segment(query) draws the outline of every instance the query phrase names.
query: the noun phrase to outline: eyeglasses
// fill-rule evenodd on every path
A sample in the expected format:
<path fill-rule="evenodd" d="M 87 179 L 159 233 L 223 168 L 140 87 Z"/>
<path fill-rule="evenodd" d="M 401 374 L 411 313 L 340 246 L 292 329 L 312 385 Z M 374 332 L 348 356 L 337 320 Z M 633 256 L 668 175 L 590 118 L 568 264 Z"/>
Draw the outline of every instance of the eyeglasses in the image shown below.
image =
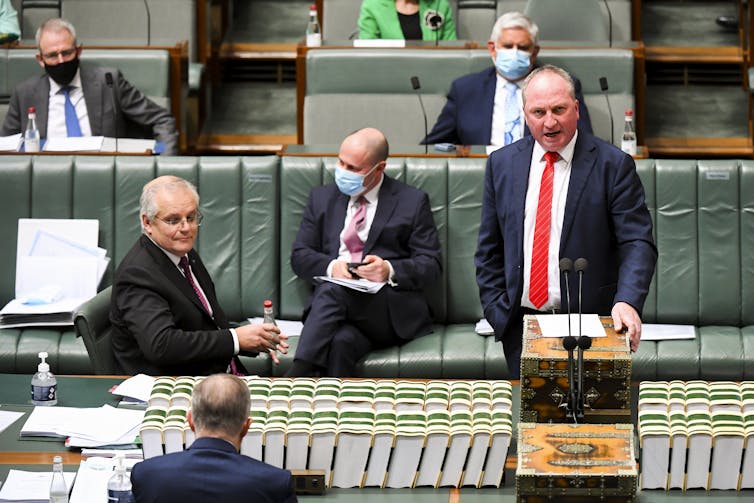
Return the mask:
<path fill-rule="evenodd" d="M 61 51 L 51 52 L 46 53 L 42 54 L 43 59 L 50 61 L 54 61 L 59 59 L 61 57 L 66 60 L 73 56 L 77 52 L 77 48 L 73 48 L 67 49 Z"/>
<path fill-rule="evenodd" d="M 188 216 L 184 218 L 178 218 L 174 217 L 168 218 L 163 218 L 155 216 L 155 218 L 163 222 L 169 226 L 173 228 L 178 228 L 182 227 L 184 222 L 190 227 L 200 227 L 203 219 L 203 215 L 198 212 L 196 214 Z"/>

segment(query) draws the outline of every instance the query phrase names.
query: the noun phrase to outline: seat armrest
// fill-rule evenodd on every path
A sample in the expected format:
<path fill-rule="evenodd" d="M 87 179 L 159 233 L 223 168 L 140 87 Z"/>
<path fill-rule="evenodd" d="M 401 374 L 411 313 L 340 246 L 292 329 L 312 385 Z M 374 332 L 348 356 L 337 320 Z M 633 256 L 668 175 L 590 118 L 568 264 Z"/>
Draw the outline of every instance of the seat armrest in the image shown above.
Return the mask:
<path fill-rule="evenodd" d="M 80 307 L 75 314 L 74 320 L 77 336 L 82 337 L 91 361 L 95 373 L 103 375 L 119 374 L 114 358 L 111 343 L 111 326 L 109 318 L 111 291 L 111 287 L 108 287 Z"/>

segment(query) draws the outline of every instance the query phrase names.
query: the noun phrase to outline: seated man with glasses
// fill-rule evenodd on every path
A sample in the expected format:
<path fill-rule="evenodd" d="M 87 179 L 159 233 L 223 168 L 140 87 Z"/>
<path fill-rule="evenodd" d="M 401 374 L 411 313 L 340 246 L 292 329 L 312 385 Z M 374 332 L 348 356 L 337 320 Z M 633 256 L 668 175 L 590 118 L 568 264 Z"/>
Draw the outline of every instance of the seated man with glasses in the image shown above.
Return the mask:
<path fill-rule="evenodd" d="M 202 219 L 199 208 L 199 197 L 194 186 L 186 180 L 173 176 L 163 176 L 146 183 L 140 201 L 140 217 L 143 233 L 119 265 L 113 282 L 110 313 L 113 352 L 122 374 L 177 375 L 205 375 L 229 371 L 241 375 L 244 371 L 235 355 L 268 351 L 274 362 L 278 363 L 276 352 L 287 353 L 286 336 L 273 324 L 247 325 L 232 329 L 218 301 L 212 280 L 200 257 L 193 248 Z"/>
<path fill-rule="evenodd" d="M 397 345 L 432 332 L 432 315 L 425 294 L 439 278 L 442 270 L 440 245 L 428 194 L 384 174 L 389 147 L 385 137 L 378 129 L 366 128 L 347 136 L 340 146 L 334 184 L 313 188 L 291 253 L 291 266 L 298 276 L 313 283 L 314 289 L 310 302 L 303 315 L 304 325 L 296 350 L 294 363 L 286 376 L 352 376 L 357 362 L 372 349 Z M 327 281 L 314 280 L 318 275 L 339 279 L 362 279 L 386 283 L 377 293 L 365 293 Z"/>
<path fill-rule="evenodd" d="M 36 40 L 39 51 L 36 57 L 46 74 L 29 78 L 16 86 L 11 98 L 8 111 L 2 127 L 2 135 L 11 135 L 25 131 L 28 116 L 27 109 L 35 106 L 38 128 L 42 139 L 50 138 L 92 136 L 152 138 L 164 144 L 163 155 L 177 155 L 177 133 L 175 120 L 168 111 L 147 98 L 143 93 L 130 84 L 116 68 L 99 67 L 78 62 L 83 48 L 77 44 L 75 28 L 67 21 L 56 18 L 44 22 L 37 31 Z"/>

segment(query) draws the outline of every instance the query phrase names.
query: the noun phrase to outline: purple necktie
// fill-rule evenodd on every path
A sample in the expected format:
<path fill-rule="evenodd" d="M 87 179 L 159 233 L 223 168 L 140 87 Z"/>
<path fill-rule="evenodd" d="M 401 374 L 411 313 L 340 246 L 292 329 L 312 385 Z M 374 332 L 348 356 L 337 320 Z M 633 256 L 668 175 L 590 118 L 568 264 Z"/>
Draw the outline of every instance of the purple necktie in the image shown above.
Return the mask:
<path fill-rule="evenodd" d="M 199 288 L 193 278 L 187 257 L 185 255 L 179 259 L 179 265 L 184 274 L 186 279 L 194 291 L 201 303 L 207 313 L 211 315 L 211 310 L 208 301 Z M 238 376 L 243 376 L 244 374 L 239 372 L 236 365 L 235 358 L 232 357 L 229 365 L 231 373 Z"/>
<path fill-rule="evenodd" d="M 343 240 L 346 247 L 350 253 L 352 262 L 361 262 L 364 243 L 358 235 L 358 232 L 363 229 L 366 223 L 366 217 L 368 201 L 362 195 L 357 201 L 358 207 L 347 227 L 343 235 Z"/>

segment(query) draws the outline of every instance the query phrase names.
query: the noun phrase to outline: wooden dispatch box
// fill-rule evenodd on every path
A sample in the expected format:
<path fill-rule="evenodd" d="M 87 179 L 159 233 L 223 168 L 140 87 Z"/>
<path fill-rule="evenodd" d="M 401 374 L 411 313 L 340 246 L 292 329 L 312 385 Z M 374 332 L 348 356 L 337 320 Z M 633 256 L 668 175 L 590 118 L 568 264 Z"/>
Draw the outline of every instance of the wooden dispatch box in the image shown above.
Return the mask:
<path fill-rule="evenodd" d="M 516 493 L 518 503 L 581 503 L 590 501 L 625 503 L 634 501 L 637 488 L 637 470 L 633 447 L 634 429 L 632 424 L 584 424 L 580 425 L 564 424 L 518 423 L 518 463 L 516 473 Z"/>
<path fill-rule="evenodd" d="M 562 346 L 562 338 L 543 338 L 536 316 L 524 316 L 521 364 L 521 422 L 557 423 L 566 422 L 566 406 L 569 392 L 568 373 L 568 353 Z M 584 388 L 585 402 L 583 423 L 630 423 L 630 397 L 631 357 L 628 334 L 615 332 L 611 317 L 600 317 L 608 337 L 592 338 L 592 347 L 584 352 Z M 574 350 L 574 361 L 578 351 Z"/>

